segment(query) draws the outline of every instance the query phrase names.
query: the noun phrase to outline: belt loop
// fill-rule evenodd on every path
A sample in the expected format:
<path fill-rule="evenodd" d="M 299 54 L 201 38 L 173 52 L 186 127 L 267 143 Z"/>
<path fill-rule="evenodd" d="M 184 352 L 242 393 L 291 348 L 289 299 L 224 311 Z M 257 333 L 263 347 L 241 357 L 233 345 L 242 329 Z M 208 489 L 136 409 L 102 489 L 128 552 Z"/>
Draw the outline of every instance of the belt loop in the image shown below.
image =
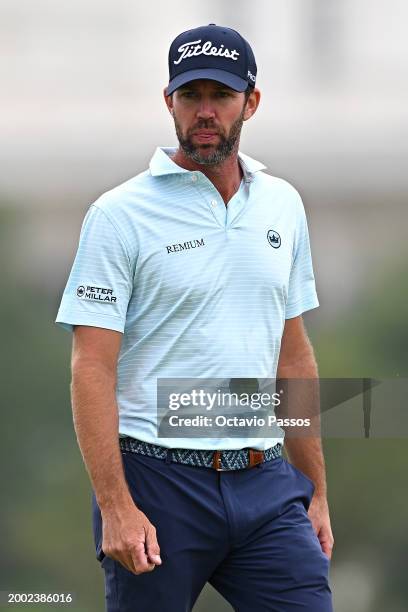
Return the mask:
<path fill-rule="evenodd" d="M 172 461 L 172 449 L 168 448 L 166 451 L 165 463 L 168 464 L 170 464 Z"/>

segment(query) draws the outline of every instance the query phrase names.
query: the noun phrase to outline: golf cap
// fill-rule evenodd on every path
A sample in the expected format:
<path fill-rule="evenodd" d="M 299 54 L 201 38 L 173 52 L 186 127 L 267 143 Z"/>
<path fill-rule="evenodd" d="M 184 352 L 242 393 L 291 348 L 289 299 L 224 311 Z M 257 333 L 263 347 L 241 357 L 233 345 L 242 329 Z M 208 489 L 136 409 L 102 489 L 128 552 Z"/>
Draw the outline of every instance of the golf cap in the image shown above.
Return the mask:
<path fill-rule="evenodd" d="M 171 44 L 169 52 L 169 82 L 166 93 L 170 95 L 178 88 L 190 81 L 197 79 L 208 79 L 220 82 L 237 91 L 242 92 L 246 90 L 248 86 L 255 87 L 257 68 L 253 52 L 249 44 L 237 31 L 230 28 L 210 24 L 208 25 L 189 30 L 178 35 Z"/>

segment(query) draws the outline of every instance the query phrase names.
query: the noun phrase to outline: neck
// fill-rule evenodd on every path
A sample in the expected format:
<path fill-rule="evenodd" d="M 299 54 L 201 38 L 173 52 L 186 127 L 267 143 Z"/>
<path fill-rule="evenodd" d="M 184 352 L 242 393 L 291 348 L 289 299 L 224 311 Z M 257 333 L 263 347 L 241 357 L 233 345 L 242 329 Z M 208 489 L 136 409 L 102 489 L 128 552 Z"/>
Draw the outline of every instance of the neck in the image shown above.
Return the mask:
<path fill-rule="evenodd" d="M 238 189 L 243 175 L 242 169 L 238 160 L 238 148 L 234 149 L 230 156 L 218 165 L 207 165 L 198 163 L 186 156 L 183 150 L 179 148 L 171 158 L 173 162 L 185 169 L 191 171 L 200 171 L 211 181 L 220 194 L 226 206 Z"/>

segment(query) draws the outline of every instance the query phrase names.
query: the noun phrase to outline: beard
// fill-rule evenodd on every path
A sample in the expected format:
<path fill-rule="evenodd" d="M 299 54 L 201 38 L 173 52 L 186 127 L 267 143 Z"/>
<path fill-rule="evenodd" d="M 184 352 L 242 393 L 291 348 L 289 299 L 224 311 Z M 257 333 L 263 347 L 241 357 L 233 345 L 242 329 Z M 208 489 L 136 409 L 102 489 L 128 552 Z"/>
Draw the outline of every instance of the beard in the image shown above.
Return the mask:
<path fill-rule="evenodd" d="M 210 121 L 202 120 L 190 130 L 189 130 L 184 138 L 181 127 L 175 115 L 173 115 L 176 133 L 180 146 L 186 156 L 198 164 L 214 166 L 220 164 L 230 156 L 238 145 L 240 135 L 243 123 L 244 108 L 239 117 L 232 125 L 228 134 L 218 131 L 217 134 L 220 140 L 219 144 L 215 145 L 209 144 L 204 144 L 196 145 L 192 143 L 191 132 L 200 129 L 209 129 L 213 130 L 217 129 Z M 205 149 L 212 149 L 211 153 L 203 154 Z"/>

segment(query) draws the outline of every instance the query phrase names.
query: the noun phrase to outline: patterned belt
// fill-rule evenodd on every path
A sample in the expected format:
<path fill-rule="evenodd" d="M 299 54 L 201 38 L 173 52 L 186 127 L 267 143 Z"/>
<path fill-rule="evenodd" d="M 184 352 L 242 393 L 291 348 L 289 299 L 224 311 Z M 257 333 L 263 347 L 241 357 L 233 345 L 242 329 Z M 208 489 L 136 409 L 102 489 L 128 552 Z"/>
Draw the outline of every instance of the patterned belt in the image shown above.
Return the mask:
<path fill-rule="evenodd" d="M 269 461 L 280 457 L 282 450 L 282 444 L 278 443 L 274 446 L 264 451 L 253 449 L 229 450 L 218 451 L 208 450 L 174 449 L 170 449 L 157 445 L 137 440 L 130 437 L 119 438 L 119 444 L 121 451 L 131 452 L 152 457 L 170 462 L 181 463 L 187 465 L 201 467 L 213 468 L 218 471 L 240 470 L 252 467 L 261 463 Z"/>

